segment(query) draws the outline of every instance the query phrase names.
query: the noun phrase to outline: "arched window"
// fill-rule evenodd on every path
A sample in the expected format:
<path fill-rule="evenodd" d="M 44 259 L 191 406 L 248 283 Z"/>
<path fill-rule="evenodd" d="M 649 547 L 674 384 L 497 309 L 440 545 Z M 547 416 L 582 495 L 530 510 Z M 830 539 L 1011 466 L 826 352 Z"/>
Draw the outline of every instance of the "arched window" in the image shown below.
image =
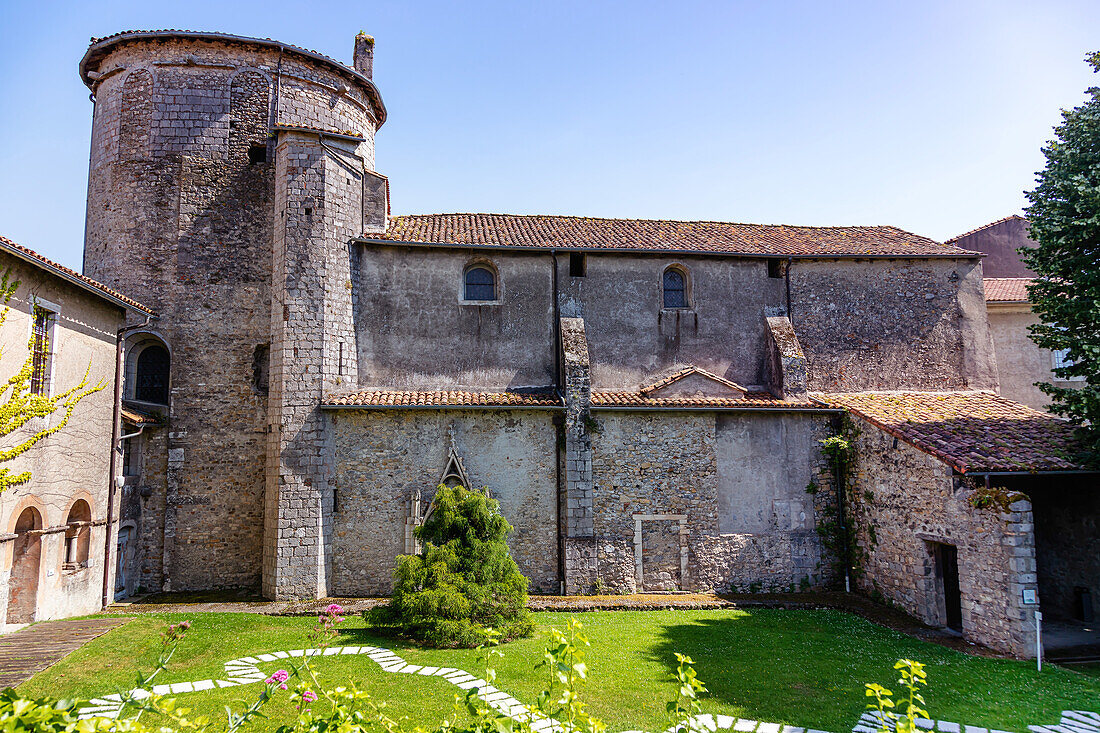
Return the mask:
<path fill-rule="evenodd" d="M 134 399 L 141 401 L 159 404 L 168 404 L 169 390 L 170 356 L 166 348 L 159 344 L 153 343 L 142 349 L 137 358 L 135 376 Z"/>
<path fill-rule="evenodd" d="M 91 526 L 91 512 L 88 503 L 82 499 L 78 499 L 72 506 L 66 520 L 64 570 L 77 570 L 87 566 L 89 553 Z"/>
<path fill-rule="evenodd" d="M 667 309 L 689 308 L 688 297 L 686 272 L 678 267 L 673 266 L 668 268 L 664 271 L 662 280 L 663 290 L 663 307 Z"/>
<path fill-rule="evenodd" d="M 466 270 L 464 278 L 464 301 L 494 301 L 496 297 L 496 278 L 492 270 L 485 266 L 478 265 Z"/>

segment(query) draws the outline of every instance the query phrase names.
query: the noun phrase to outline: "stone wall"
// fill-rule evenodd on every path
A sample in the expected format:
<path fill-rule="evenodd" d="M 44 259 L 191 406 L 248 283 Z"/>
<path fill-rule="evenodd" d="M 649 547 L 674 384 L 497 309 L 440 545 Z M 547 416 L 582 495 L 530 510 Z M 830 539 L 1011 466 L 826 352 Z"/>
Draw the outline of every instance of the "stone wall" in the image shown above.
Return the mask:
<path fill-rule="evenodd" d="M 336 595 L 372 595 L 390 593 L 396 557 L 405 552 L 405 527 L 413 495 L 419 490 L 426 501 L 432 496 L 446 466 L 452 430 L 456 449 L 474 488 L 487 488 L 515 530 L 507 543 L 522 572 L 530 579 L 532 592 L 554 593 L 559 590 L 557 459 L 557 432 L 553 412 L 541 410 L 407 410 L 341 410 L 328 412 L 335 443 L 337 501 L 333 521 L 331 592 Z"/>
<path fill-rule="evenodd" d="M 900 389 L 996 389 L 997 371 L 986 317 L 980 260 L 968 260 L 917 260 L 797 261 L 791 268 L 791 319 L 808 363 L 808 389 L 829 392 Z"/>
<path fill-rule="evenodd" d="M 857 562 L 861 570 L 856 579 L 859 589 L 875 598 L 881 597 L 933 627 L 946 624 L 943 588 L 936 576 L 934 549 L 936 543 L 956 546 L 962 604 L 962 634 L 971 641 L 1021 656 L 1033 654 L 1034 640 L 1030 609 L 1022 604 L 1024 590 L 1037 590 L 1031 503 L 1025 499 L 1015 502 L 1005 514 L 996 508 L 976 509 L 967 502 L 974 490 L 968 480 L 958 483 L 947 465 L 865 422 L 856 419 L 858 433 L 853 442 L 854 460 L 849 469 L 848 505 L 850 523 L 856 528 Z"/>
<path fill-rule="evenodd" d="M 327 170 L 312 237 L 327 258 L 329 245 L 363 233 L 362 172 L 374 166 L 373 137 L 378 117 L 365 84 L 331 64 L 259 44 L 228 41 L 164 38 L 122 41 L 91 64 L 96 74 L 84 272 L 154 307 L 162 317 L 157 327 L 172 351 L 171 427 L 163 444 L 151 443 L 166 462 L 164 486 L 144 502 L 147 507 L 163 506 L 163 522 L 141 521 L 144 583 L 174 590 L 260 585 L 265 519 L 265 456 L 274 417 L 267 414 L 268 396 L 254 383 L 255 360 L 272 345 L 273 322 L 283 324 L 282 296 L 271 293 L 274 235 L 284 227 L 284 215 L 303 215 L 310 202 L 291 212 L 276 208 L 276 189 L 292 183 L 274 176 L 279 157 L 272 130 L 282 126 L 326 129 L 341 135 L 325 154 L 336 159 Z M 341 366 L 354 368 L 353 337 L 344 334 L 317 344 L 318 368 L 339 379 Z M 323 302 L 347 299 L 352 277 L 345 245 L 342 268 L 320 267 Z M 297 323 L 305 340 L 319 341 L 333 322 L 323 318 Z M 318 563 L 302 586 L 312 593 L 323 586 L 323 562 Z M 325 449 L 315 444 L 306 472 L 295 466 L 290 473 L 308 474 Z M 311 385 L 315 407 L 322 385 Z M 286 280 L 283 266 L 279 287 L 296 286 Z M 160 546 L 162 562 L 151 561 Z M 312 133 L 313 147 L 324 147 Z"/>
<path fill-rule="evenodd" d="M 663 589 L 672 580 L 679 589 L 728 591 L 787 590 L 828 587 L 835 579 L 832 561 L 815 530 L 836 511 L 830 476 L 817 442 L 830 432 L 828 415 L 697 412 L 595 411 L 592 431 L 594 532 L 593 545 L 598 563 L 596 586 L 626 592 Z M 686 563 L 681 572 L 674 561 L 678 556 L 671 544 L 673 536 L 681 542 Z"/>

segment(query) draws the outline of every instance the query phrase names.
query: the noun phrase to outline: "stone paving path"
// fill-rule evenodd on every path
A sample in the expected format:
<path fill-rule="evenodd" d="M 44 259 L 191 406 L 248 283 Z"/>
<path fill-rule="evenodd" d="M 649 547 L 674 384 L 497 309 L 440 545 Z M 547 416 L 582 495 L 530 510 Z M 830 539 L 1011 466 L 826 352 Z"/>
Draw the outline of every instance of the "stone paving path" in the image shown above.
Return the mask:
<path fill-rule="evenodd" d="M 60 660 L 87 642 L 104 633 L 127 622 L 129 618 L 111 617 L 113 618 L 76 619 L 41 622 L 7 635 L 0 637 L 0 690 L 16 686 Z"/>
<path fill-rule="evenodd" d="M 369 646 L 346 646 L 280 651 L 233 659 L 224 664 L 226 679 L 212 679 L 157 685 L 150 690 L 134 689 L 129 693 L 137 700 L 153 695 L 178 695 L 262 682 L 269 677 L 258 668 L 261 663 L 277 667 L 280 660 L 364 654 L 388 673 L 440 677 L 461 690 L 477 689 L 477 696 L 495 710 L 517 721 L 529 722 L 534 733 L 570 733 L 563 726 L 474 675 L 458 668 L 412 665 L 388 649 Z M 701 733 L 713 733 L 719 730 L 731 730 L 737 733 L 827 733 L 823 731 L 729 716 L 704 714 L 691 719 L 692 729 Z M 1065 711 L 1058 724 L 1029 726 L 1031 733 L 1100 733 L 1100 714 L 1083 711 Z M 122 694 L 111 694 L 93 700 L 79 712 L 81 718 L 99 717 L 116 718 L 122 709 Z M 1008 733 L 1003 731 L 949 722 L 920 719 L 917 724 L 920 729 L 940 733 Z M 877 733 L 882 727 L 877 713 L 869 712 L 862 715 L 851 733 Z M 884 726 L 893 731 L 893 722 L 887 718 Z M 664 732 L 673 733 L 673 727 Z"/>

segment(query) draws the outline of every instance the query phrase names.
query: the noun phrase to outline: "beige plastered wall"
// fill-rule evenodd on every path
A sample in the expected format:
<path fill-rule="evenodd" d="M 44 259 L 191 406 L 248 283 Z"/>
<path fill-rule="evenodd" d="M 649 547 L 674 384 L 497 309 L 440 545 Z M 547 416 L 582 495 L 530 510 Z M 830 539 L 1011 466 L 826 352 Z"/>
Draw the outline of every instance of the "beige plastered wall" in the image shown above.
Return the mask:
<path fill-rule="evenodd" d="M 40 269 L 0 253 L 0 272 L 11 268 L 12 276 L 20 281 L 0 333 L 0 378 L 6 380 L 21 368 L 28 355 L 34 302 L 57 312 L 51 345 L 51 394 L 55 395 L 80 383 L 87 370 L 89 386 L 102 385 L 102 389 L 86 397 L 75 408 L 67 425 L 6 465 L 14 473 L 31 471 L 31 480 L 0 495 L 0 621 L 6 619 L 15 540 L 13 533 L 19 514 L 30 505 L 41 514 L 41 547 L 35 620 L 60 618 L 98 611 L 101 605 L 106 512 L 115 369 L 115 333 L 123 321 L 122 309 Z M 73 570 L 63 570 L 66 518 L 76 500 L 87 500 L 91 510 L 88 566 Z M 64 417 L 64 407 L 48 417 L 34 418 L 19 431 L 3 439 L 7 447 L 57 424 Z"/>

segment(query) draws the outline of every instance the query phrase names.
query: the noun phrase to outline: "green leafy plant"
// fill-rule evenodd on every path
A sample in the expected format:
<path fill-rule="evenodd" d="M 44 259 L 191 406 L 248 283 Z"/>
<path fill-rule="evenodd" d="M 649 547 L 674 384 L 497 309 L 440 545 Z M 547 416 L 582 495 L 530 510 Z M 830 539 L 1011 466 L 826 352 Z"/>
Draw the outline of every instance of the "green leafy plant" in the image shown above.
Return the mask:
<path fill-rule="evenodd" d="M 922 663 L 907 659 L 902 659 L 895 662 L 894 669 L 899 671 L 898 683 L 907 693 L 899 700 L 895 702 L 892 691 L 876 683 L 865 684 L 865 696 L 875 698 L 867 707 L 877 712 L 880 726 L 879 730 L 883 733 L 892 733 L 892 728 L 899 733 L 917 733 L 916 719 L 930 717 L 924 706 L 925 702 L 920 690 L 927 685 L 927 674 Z"/>
<path fill-rule="evenodd" d="M 545 667 L 548 672 L 548 685 L 537 697 L 537 709 L 546 716 L 566 725 L 570 729 L 592 733 L 600 733 L 606 728 L 602 722 L 587 713 L 585 704 L 580 700 L 579 686 L 587 680 L 588 670 L 583 660 L 585 647 L 591 646 L 589 640 L 582 632 L 583 624 L 570 617 L 564 632 L 556 628 L 551 630 L 551 643 L 540 662 L 536 664 L 536 670 Z"/>
<path fill-rule="evenodd" d="M 439 486 L 431 514 L 415 532 L 424 549 L 417 555 L 400 556 L 395 574 L 396 584 L 391 603 L 366 611 L 366 620 L 378 631 L 413 638 L 429 646 L 473 648 L 483 642 L 487 626 L 497 630 L 502 642 L 532 633 L 534 626 L 526 607 L 528 582 L 509 553 L 505 540 L 512 528 L 500 512 L 498 503 L 481 492 L 455 487 Z"/>
<path fill-rule="evenodd" d="M 1100 86 L 1087 88 L 1088 99 L 1083 105 L 1062 113 L 1062 123 L 1055 128 L 1055 138 L 1042 149 L 1047 167 L 1038 173 L 1036 187 L 1027 194 L 1030 204 L 1026 211 L 1029 222 L 1029 236 L 1038 246 L 1020 249 L 1024 262 L 1037 276 L 1028 289 L 1032 309 L 1043 322 L 1029 327 L 1032 340 L 1041 347 L 1066 353 L 1063 365 L 1052 370 L 1059 379 L 1084 378 L 1078 389 L 1041 382 L 1038 387 L 1052 398 L 1051 410 L 1080 426 L 1084 444 L 1082 460 L 1095 464 L 1100 463 L 1100 278 L 1096 264 L 1100 261 L 1100 130 Z M 1100 52 L 1093 52 L 1085 59 L 1095 72 L 1100 72 Z"/>
<path fill-rule="evenodd" d="M 666 710 L 673 725 L 674 733 L 688 733 L 695 730 L 704 730 L 699 726 L 695 726 L 695 718 L 700 714 L 700 706 L 698 700 L 698 694 L 708 690 L 697 677 L 691 657 L 678 653 L 674 653 L 678 664 L 674 674 L 678 683 L 677 697 L 667 703 Z"/>

